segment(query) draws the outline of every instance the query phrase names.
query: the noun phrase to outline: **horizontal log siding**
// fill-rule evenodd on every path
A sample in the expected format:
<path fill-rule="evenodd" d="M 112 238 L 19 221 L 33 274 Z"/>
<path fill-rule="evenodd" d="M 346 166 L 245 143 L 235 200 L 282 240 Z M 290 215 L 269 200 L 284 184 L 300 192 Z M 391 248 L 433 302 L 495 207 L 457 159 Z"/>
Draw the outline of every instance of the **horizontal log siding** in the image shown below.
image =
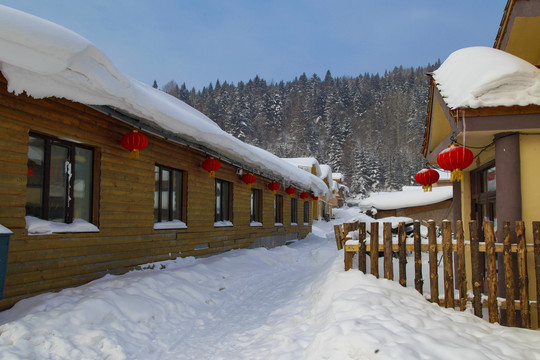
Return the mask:
<path fill-rule="evenodd" d="M 120 274 L 144 264 L 185 256 L 202 256 L 250 246 L 254 239 L 293 232 L 304 238 L 311 229 L 311 219 L 308 227 L 300 220 L 297 226 L 290 226 L 290 203 L 288 196 L 281 190 L 284 200 L 283 218 L 284 226 L 274 227 L 274 202 L 272 193 L 266 188 L 270 180 L 258 177 L 253 187 L 262 190 L 263 227 L 250 227 L 250 191 L 236 173 L 236 168 L 224 162 L 216 177 L 233 183 L 233 227 L 214 227 L 215 188 L 213 179 L 200 167 L 207 155 L 149 134 L 149 146 L 141 152 L 138 160 L 129 160 L 129 153 L 120 146 L 120 137 L 132 129 L 127 125 L 80 104 L 61 99 L 33 99 L 24 95 L 16 96 L 7 92 L 5 79 L 0 75 L 0 222 L 14 232 L 10 242 L 4 299 L 0 301 L 0 310 L 8 308 L 21 299 L 42 293 L 80 285 L 109 273 Z M 99 233 L 58 234 L 29 236 L 25 228 L 25 208 L 28 138 L 29 131 L 72 140 L 97 148 L 99 156 L 99 212 L 94 222 L 100 229 Z M 153 230 L 154 170 L 155 163 L 187 172 L 187 204 L 186 215 L 187 229 L 171 230 Z M 298 199 L 298 220 L 303 219 L 303 200 Z"/>

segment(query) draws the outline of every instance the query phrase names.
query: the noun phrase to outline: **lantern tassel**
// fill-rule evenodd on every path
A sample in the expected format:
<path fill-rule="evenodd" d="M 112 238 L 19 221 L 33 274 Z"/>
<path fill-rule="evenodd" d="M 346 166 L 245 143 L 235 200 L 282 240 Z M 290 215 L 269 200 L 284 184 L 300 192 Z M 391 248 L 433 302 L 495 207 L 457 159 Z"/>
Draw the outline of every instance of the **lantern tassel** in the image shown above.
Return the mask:
<path fill-rule="evenodd" d="M 249 184 L 246 184 L 246 188 L 251 189 L 251 183 L 247 183 Z"/>
<path fill-rule="evenodd" d="M 137 149 L 133 149 L 135 150 L 130 151 L 129 158 L 130 159 L 139 159 L 139 150 Z"/>
<path fill-rule="evenodd" d="M 432 190 L 432 185 L 430 184 L 428 185 L 424 185 L 423 187 L 423 191 L 426 192 L 431 192 Z"/>
<path fill-rule="evenodd" d="M 460 169 L 453 169 L 451 173 L 451 181 L 454 182 L 460 182 L 462 179 L 463 181 L 463 171 Z"/>
<path fill-rule="evenodd" d="M 215 171 L 209 171 L 208 176 L 208 177 L 213 178 L 215 178 Z"/>

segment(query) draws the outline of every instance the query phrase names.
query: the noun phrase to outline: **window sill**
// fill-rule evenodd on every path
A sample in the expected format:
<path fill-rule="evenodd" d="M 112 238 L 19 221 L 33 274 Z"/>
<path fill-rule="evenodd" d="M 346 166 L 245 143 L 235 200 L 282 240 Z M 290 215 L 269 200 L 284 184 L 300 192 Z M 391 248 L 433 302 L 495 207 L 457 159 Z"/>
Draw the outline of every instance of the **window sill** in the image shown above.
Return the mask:
<path fill-rule="evenodd" d="M 263 224 L 259 222 L 254 222 L 254 221 L 250 223 L 250 226 L 253 227 L 262 227 L 263 225 Z"/>
<path fill-rule="evenodd" d="M 309 226 L 309 222 L 304 222 L 303 226 L 304 225 L 305 226 Z"/>
<path fill-rule="evenodd" d="M 274 226 L 279 227 L 283 227 L 284 226 L 283 223 L 275 223 Z"/>
<path fill-rule="evenodd" d="M 27 230 L 29 235 L 42 235 L 62 233 L 92 233 L 99 232 L 99 229 L 94 225 L 82 219 L 76 219 L 70 224 L 49 221 L 30 216 L 25 216 Z"/>
<path fill-rule="evenodd" d="M 229 221 L 219 221 L 214 223 L 214 227 L 233 227 L 233 223 Z"/>
<path fill-rule="evenodd" d="M 154 230 L 179 229 L 187 229 L 187 224 L 179 220 L 173 220 L 171 221 L 165 221 L 154 223 Z"/>
<path fill-rule="evenodd" d="M 289 225 L 293 226 L 295 226 L 299 225 L 295 222 L 294 222 Z"/>

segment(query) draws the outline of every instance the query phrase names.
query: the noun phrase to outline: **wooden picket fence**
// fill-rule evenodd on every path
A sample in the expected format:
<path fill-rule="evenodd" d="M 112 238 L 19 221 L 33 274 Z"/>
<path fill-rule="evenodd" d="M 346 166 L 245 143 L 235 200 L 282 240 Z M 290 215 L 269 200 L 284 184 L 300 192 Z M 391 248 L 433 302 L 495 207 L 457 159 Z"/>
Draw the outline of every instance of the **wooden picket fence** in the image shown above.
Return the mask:
<path fill-rule="evenodd" d="M 500 310 L 506 310 L 506 325 L 527 328 L 537 328 L 540 323 L 540 305 L 537 300 L 540 296 L 540 222 L 533 222 L 534 244 L 526 244 L 524 222 L 515 221 L 515 233 L 516 243 L 512 243 L 510 222 L 503 222 L 503 242 L 497 244 L 492 222 L 485 222 L 483 228 L 484 242 L 480 242 L 477 221 L 469 222 L 470 241 L 465 241 L 462 221 L 456 222 L 455 240 L 452 236 L 452 224 L 448 221 L 441 222 L 442 242 L 437 242 L 436 225 L 432 220 L 427 223 L 428 233 L 428 243 L 421 243 L 420 222 L 416 221 L 414 225 L 412 245 L 406 243 L 405 223 L 399 223 L 397 234 L 398 242 L 392 244 L 392 223 L 383 222 L 383 243 L 379 245 L 379 222 L 370 223 L 370 240 L 366 242 L 366 223 L 360 222 L 342 224 L 334 226 L 337 248 L 344 249 L 346 271 L 352 268 L 354 255 L 358 253 L 358 269 L 366 274 L 366 257 L 370 258 L 370 273 L 379 278 L 379 253 L 383 253 L 384 278 L 393 280 L 394 274 L 392 257 L 396 254 L 399 262 L 399 284 L 407 287 L 406 268 L 407 264 L 406 253 L 414 253 L 414 285 L 416 290 L 423 294 L 422 262 L 421 252 L 429 252 L 430 296 L 428 300 L 448 308 L 458 308 L 462 311 L 466 310 L 467 302 L 471 303 L 475 316 L 482 317 L 482 308 L 487 306 L 490 323 L 500 322 Z M 439 297 L 438 255 L 442 252 L 444 273 L 444 297 Z M 499 252 L 504 258 L 504 271 L 498 274 L 496 257 Z M 528 280 L 536 282 L 536 300 L 529 299 L 529 288 L 530 284 Z M 506 299 L 497 298 L 497 285 L 503 283 L 506 288 Z M 527 254 L 535 260 L 533 270 L 527 273 Z M 467 286 L 467 278 L 472 279 L 472 297 L 468 297 Z M 531 323 L 531 306 L 536 308 L 536 321 Z M 516 287 L 520 298 L 515 300 Z M 466 259 L 470 259 L 470 266 L 466 267 Z M 351 234 L 355 235 L 358 241 L 352 240 Z M 460 295 L 455 300 L 455 289 Z M 498 276 L 504 277 L 499 284 Z M 484 281 L 488 284 L 483 292 Z M 516 311 L 521 320 L 516 320 Z M 515 263 L 513 258 L 517 258 L 517 268 Z M 454 260 L 457 266 L 454 270 Z M 487 297 L 487 302 L 481 299 Z M 454 282 L 454 273 L 457 278 Z M 516 278 L 514 273 L 517 269 Z"/>

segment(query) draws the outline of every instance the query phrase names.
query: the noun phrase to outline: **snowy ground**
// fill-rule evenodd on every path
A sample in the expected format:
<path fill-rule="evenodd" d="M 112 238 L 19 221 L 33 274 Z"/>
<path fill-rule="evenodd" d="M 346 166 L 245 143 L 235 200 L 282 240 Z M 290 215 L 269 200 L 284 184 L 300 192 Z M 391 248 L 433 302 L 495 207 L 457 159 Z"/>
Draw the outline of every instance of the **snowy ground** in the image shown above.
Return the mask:
<path fill-rule="evenodd" d="M 271 249 L 238 250 L 207 258 L 188 258 L 156 264 L 153 269 L 131 272 L 121 276 L 109 276 L 80 287 L 42 295 L 19 302 L 14 308 L 0 313 L 0 359 L 237 359 L 482 359 L 540 359 L 540 332 L 492 325 L 470 314 L 441 308 L 428 302 L 413 289 L 405 289 L 397 284 L 355 271 L 343 272 L 343 253 L 336 250 L 332 230 L 333 223 L 315 223 L 314 232 L 305 239 L 292 245 Z M 335 221 L 342 222 L 356 215 L 358 210 L 350 209 L 337 212 Z"/>

